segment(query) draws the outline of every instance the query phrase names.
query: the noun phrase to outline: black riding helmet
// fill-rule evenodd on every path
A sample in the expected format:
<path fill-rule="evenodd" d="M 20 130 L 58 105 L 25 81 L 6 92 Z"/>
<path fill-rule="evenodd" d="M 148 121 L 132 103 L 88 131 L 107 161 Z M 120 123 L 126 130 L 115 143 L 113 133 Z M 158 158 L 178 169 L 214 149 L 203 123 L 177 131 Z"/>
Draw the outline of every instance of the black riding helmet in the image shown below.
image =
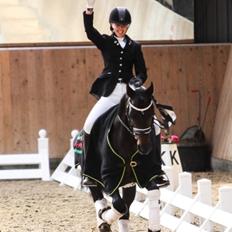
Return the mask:
<path fill-rule="evenodd" d="M 126 8 L 122 7 L 116 7 L 118 8 L 114 8 L 111 12 L 109 18 L 109 23 L 114 23 L 126 25 L 131 24 L 131 17 L 130 13 Z M 110 29 L 112 30 L 112 26 Z"/>

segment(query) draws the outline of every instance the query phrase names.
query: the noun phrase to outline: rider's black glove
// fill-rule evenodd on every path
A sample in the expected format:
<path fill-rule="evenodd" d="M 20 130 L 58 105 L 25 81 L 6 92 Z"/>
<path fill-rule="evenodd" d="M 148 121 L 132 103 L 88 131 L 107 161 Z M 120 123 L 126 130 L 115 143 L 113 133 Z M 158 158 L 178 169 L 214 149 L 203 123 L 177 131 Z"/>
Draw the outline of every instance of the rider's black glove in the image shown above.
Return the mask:
<path fill-rule="evenodd" d="M 137 88 L 141 87 L 143 83 L 141 79 L 138 77 L 133 77 L 132 79 L 131 77 L 129 84 L 135 87 L 136 88 Z"/>

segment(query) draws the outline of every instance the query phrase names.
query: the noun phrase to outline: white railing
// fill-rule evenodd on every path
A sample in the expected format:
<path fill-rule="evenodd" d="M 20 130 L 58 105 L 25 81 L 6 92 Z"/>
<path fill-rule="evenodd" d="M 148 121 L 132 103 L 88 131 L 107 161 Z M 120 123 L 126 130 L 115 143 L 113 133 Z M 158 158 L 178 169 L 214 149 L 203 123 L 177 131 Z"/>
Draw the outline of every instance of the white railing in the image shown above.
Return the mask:
<path fill-rule="evenodd" d="M 221 231 L 232 232 L 232 203 L 231 199 L 232 193 L 232 187 L 225 186 L 219 188 L 218 192 L 219 194 L 219 201 L 214 207 L 212 204 L 211 185 L 211 181 L 207 179 L 201 179 L 197 181 L 198 190 L 196 195 L 192 197 L 192 177 L 190 173 L 183 172 L 179 174 L 179 187 L 174 191 L 167 188 L 161 190 L 161 199 L 160 197 L 161 205 L 161 225 L 173 231 L 184 232 L 188 231 L 192 232 L 199 231 Z M 148 210 L 147 201 L 139 202 L 138 200 L 132 203 L 131 209 L 136 215 L 148 219 Z M 139 188 L 136 190 L 146 196 L 147 192 L 144 190 Z"/>
<path fill-rule="evenodd" d="M 50 176 L 49 155 L 49 151 L 47 134 L 46 130 L 42 129 L 39 131 L 38 146 L 38 153 L 28 154 L 0 154 L 0 180 L 15 179 L 35 179 L 40 178 L 43 180 L 50 180 Z"/>
<path fill-rule="evenodd" d="M 51 177 L 54 180 L 60 182 L 60 185 L 67 185 L 72 187 L 75 189 L 81 189 L 81 180 L 80 167 L 76 168 L 74 164 L 74 155 L 73 144 L 73 140 L 78 132 L 78 130 L 73 130 L 71 133 L 70 146 L 69 150 L 53 173 Z"/>

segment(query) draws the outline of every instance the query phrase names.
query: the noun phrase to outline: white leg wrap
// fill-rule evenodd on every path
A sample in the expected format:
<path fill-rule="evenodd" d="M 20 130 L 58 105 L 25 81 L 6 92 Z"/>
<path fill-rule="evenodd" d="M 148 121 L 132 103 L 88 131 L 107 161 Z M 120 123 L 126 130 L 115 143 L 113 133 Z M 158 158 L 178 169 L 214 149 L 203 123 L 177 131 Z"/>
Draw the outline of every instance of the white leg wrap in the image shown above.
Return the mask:
<path fill-rule="evenodd" d="M 112 207 L 112 208 L 104 212 L 103 211 L 102 217 L 104 221 L 111 225 L 114 221 L 118 220 L 123 214 L 122 214 Z"/>
<path fill-rule="evenodd" d="M 160 191 L 158 190 L 151 190 L 153 191 L 148 191 L 148 198 L 149 216 L 149 229 L 152 231 L 156 231 L 160 230 L 160 207 L 159 203 L 160 195 Z"/>
<path fill-rule="evenodd" d="M 129 220 L 124 219 L 120 219 L 119 221 L 118 219 L 118 228 L 119 230 L 117 231 L 122 232 L 129 232 Z"/>
<path fill-rule="evenodd" d="M 98 214 L 99 210 L 103 209 L 107 207 L 107 200 L 104 198 L 100 200 L 98 200 L 94 203 L 95 205 L 96 212 L 97 226 L 100 226 L 104 221 L 100 218 L 99 218 Z"/>

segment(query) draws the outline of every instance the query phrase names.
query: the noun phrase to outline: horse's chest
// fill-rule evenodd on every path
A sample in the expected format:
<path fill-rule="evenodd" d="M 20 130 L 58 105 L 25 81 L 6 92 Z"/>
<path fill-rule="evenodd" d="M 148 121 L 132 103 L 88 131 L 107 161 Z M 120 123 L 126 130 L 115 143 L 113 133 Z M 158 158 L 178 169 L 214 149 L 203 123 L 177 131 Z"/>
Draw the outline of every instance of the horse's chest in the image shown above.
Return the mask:
<path fill-rule="evenodd" d="M 136 162 L 132 161 L 131 157 L 128 157 L 128 159 L 125 159 L 124 168 L 125 166 L 125 171 L 123 181 L 126 185 L 129 182 L 135 182 L 135 179 L 133 169 L 133 164 Z"/>

